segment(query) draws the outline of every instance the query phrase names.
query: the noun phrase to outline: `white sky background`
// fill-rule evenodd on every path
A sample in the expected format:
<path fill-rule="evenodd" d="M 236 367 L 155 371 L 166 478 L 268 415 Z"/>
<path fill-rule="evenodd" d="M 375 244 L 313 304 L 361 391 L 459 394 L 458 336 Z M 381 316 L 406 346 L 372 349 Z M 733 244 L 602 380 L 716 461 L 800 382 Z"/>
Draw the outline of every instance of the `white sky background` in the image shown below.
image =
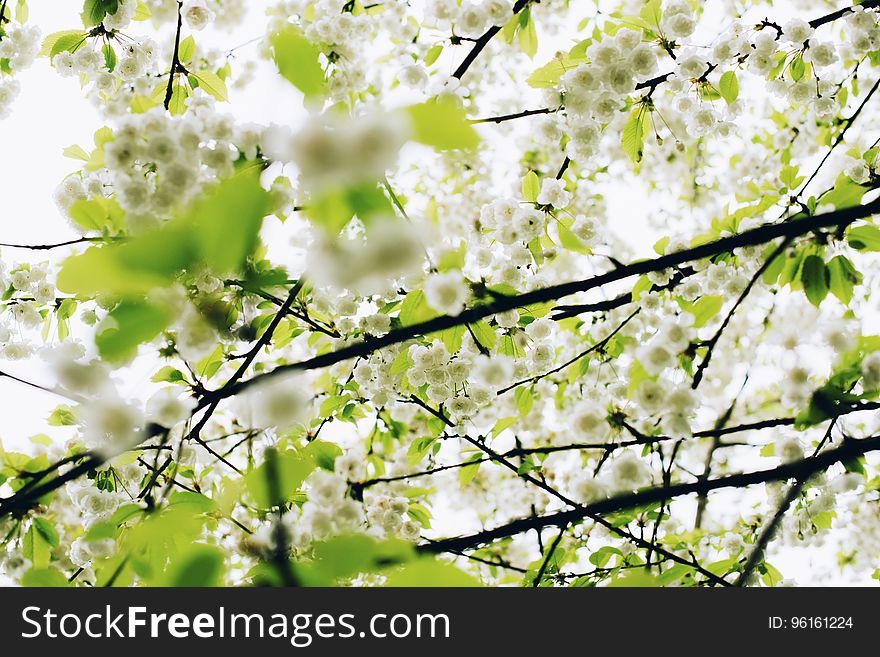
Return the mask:
<path fill-rule="evenodd" d="M 90 102 L 84 98 L 78 80 L 60 78 L 43 58 L 17 77 L 23 87 L 11 116 L 0 122 L 0 242 L 27 244 L 52 243 L 78 237 L 57 209 L 51 197 L 57 184 L 79 165 L 61 155 L 64 148 L 77 143 L 91 150 L 93 133 L 104 124 Z M 230 104 L 222 108 L 242 120 L 265 124 L 294 122 L 303 116 L 300 96 L 263 65 L 254 82 L 244 92 L 230 88 Z M 47 431 L 45 419 L 54 407 L 63 400 L 0 377 L 0 439 L 7 448 L 23 449 L 29 436 Z M 639 241 L 634 245 L 641 256 L 648 255 L 657 235 L 646 228 L 644 218 L 651 213 L 643 198 L 621 184 L 620 195 L 609 195 L 609 215 L 615 218 L 613 229 Z M 805 584 L 812 581 L 815 571 L 834 569 L 834 550 L 811 548 L 804 550 L 787 549 L 772 561 L 785 575 Z M 44 35 L 77 26 L 81 1 L 34 0 L 30 4 L 30 23 L 40 27 Z M 265 32 L 264 8 L 272 4 L 266 0 L 254 0 L 247 21 L 230 36 L 209 29 L 196 35 L 199 45 L 209 44 L 227 49 L 244 44 Z M 21 362 L 0 361 L 0 369 L 33 381 L 51 384 L 51 379 L 37 357 Z M 7 263 L 44 260 L 64 256 L 67 250 L 37 253 L 0 248 L 0 252 Z M 125 372 L 123 393 L 135 395 L 147 385 L 152 370 Z M 465 530 L 467 522 L 435 508 L 437 529 L 454 535 Z M 533 62 L 536 67 L 546 62 L 560 43 L 539 39 L 541 49 Z M 258 45 L 250 44 L 241 49 L 241 56 L 250 59 Z M 488 136 L 501 134 L 495 126 L 480 128 Z M 725 505 L 723 493 L 713 497 L 713 507 Z M 463 55 L 464 49 L 453 49 L 451 65 Z M 773 16 L 795 13 L 780 6 Z M 531 99 L 522 103 L 522 108 L 539 106 Z M 749 496 L 758 499 L 764 491 L 756 488 Z M 52 437 L 63 436 L 63 431 L 51 428 Z M 536 12 L 540 36 L 540 6 Z M 267 230 L 270 236 L 276 227 L 270 223 Z M 141 31 L 136 23 L 131 32 Z"/>

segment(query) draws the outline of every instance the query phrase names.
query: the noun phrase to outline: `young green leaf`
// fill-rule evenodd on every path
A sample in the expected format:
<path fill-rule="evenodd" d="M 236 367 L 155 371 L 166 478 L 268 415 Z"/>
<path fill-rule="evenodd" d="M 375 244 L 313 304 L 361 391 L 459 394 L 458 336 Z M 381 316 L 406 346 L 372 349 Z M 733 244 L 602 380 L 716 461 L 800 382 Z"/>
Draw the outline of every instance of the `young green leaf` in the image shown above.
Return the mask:
<path fill-rule="evenodd" d="M 534 21 L 531 16 L 531 13 L 527 7 L 521 12 L 520 17 L 519 27 L 517 31 L 517 38 L 520 48 L 528 57 L 533 58 L 537 52 L 538 48 L 538 41 L 536 29 Z"/>
<path fill-rule="evenodd" d="M 537 197 L 540 191 L 540 183 L 537 175 L 534 171 L 530 170 L 525 176 L 522 183 L 522 192 L 524 200 L 532 203 L 536 202 Z"/>
<path fill-rule="evenodd" d="M 98 327 L 95 338 L 95 342 L 102 357 L 112 362 L 127 361 L 136 354 L 139 345 L 155 338 L 169 324 L 173 317 L 166 307 L 144 301 L 125 300 L 113 309 Z"/>
<path fill-rule="evenodd" d="M 321 54 L 320 48 L 308 40 L 296 26 L 289 25 L 270 36 L 270 44 L 272 48 L 274 60 L 281 74 L 307 97 L 313 97 L 323 95 L 325 83 L 324 72 L 319 59 Z"/>
<path fill-rule="evenodd" d="M 439 99 L 408 107 L 405 111 L 408 115 L 412 125 L 413 139 L 420 143 L 431 146 L 439 150 L 465 149 L 474 148 L 480 141 L 479 136 L 469 123 L 461 106 L 453 100 Z"/>
<path fill-rule="evenodd" d="M 67 30 L 50 34 L 44 38 L 39 53 L 40 56 L 45 56 L 51 58 L 60 53 L 65 51 L 74 52 L 80 47 L 85 44 L 87 34 L 81 30 Z"/>
<path fill-rule="evenodd" d="M 228 101 L 228 93 L 226 84 L 215 72 L 204 70 L 192 75 L 198 83 L 198 88 L 202 89 L 211 96 L 220 101 Z"/>
<path fill-rule="evenodd" d="M 631 113 L 623 130 L 621 144 L 624 151 L 636 165 L 642 160 L 646 131 L 645 108 L 641 106 L 637 106 Z"/>
<path fill-rule="evenodd" d="M 719 93 L 728 105 L 732 104 L 738 97 L 739 89 L 737 77 L 733 71 L 727 71 L 721 75 L 719 83 Z"/>
<path fill-rule="evenodd" d="M 880 251 L 880 227 L 872 224 L 865 224 L 848 229 L 847 233 L 847 241 L 852 248 L 862 251 Z"/>

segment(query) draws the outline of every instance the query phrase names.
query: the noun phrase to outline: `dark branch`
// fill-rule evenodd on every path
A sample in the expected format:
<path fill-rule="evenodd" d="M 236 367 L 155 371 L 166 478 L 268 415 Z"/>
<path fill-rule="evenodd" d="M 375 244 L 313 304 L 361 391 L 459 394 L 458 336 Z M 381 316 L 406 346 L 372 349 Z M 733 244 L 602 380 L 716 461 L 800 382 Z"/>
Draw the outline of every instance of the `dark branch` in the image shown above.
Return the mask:
<path fill-rule="evenodd" d="M 798 218 L 779 223 L 769 223 L 750 230 L 680 251 L 614 268 L 610 271 L 584 280 L 567 282 L 515 295 L 495 297 L 492 302 L 470 308 L 455 316 L 447 315 L 396 329 L 382 336 L 358 343 L 296 363 L 280 366 L 269 372 L 207 394 L 200 403 L 201 409 L 214 401 L 234 395 L 266 377 L 276 376 L 286 372 L 320 369 L 343 361 L 368 355 L 390 345 L 400 343 L 415 337 L 478 321 L 501 312 L 554 300 L 577 293 L 599 288 L 610 283 L 713 256 L 743 247 L 760 245 L 782 237 L 791 238 L 831 227 L 842 228 L 859 219 L 868 217 L 880 211 L 880 199 L 869 203 L 818 215 Z"/>
<path fill-rule="evenodd" d="M 527 531 L 552 526 L 560 527 L 566 524 L 579 521 L 596 514 L 607 514 L 686 495 L 703 493 L 725 488 L 742 488 L 757 484 L 794 478 L 807 478 L 837 463 L 880 449 L 880 435 L 861 440 L 848 440 L 840 447 L 810 458 L 801 460 L 771 469 L 731 475 L 705 481 L 678 484 L 629 493 L 597 502 L 575 509 L 542 516 L 523 518 L 498 527 L 467 536 L 446 539 L 420 545 L 418 549 L 423 552 L 436 553 L 444 552 L 448 548 L 464 550 Z"/>

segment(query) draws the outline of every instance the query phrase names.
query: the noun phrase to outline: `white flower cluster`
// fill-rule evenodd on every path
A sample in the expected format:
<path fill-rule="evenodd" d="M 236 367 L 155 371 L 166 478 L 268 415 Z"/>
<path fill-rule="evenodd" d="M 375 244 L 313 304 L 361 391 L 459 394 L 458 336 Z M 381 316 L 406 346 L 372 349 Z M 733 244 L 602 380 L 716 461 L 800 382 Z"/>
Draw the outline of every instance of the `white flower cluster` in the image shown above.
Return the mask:
<path fill-rule="evenodd" d="M 327 292 L 347 290 L 357 294 L 370 295 L 383 295 L 390 299 L 396 298 L 399 288 L 394 284 L 419 272 L 424 259 L 424 252 L 419 232 L 410 223 L 403 223 L 391 216 L 380 216 L 372 219 L 362 234 L 331 235 L 319 229 L 316 241 L 308 250 L 306 268 L 312 280 Z"/>
<path fill-rule="evenodd" d="M 7 264 L 0 259 L 0 288 L 8 299 L 0 303 L 0 358 L 11 360 L 21 360 L 32 355 L 36 349 L 35 345 L 28 340 L 29 332 L 41 326 L 44 321 L 42 312 L 48 307 L 53 309 L 56 296 L 56 289 L 48 267 L 44 264 L 20 264 L 7 271 Z"/>
<path fill-rule="evenodd" d="M 574 475 L 569 483 L 569 487 L 577 500 L 585 504 L 596 502 L 611 495 L 632 491 L 651 483 L 651 470 L 647 463 L 635 452 L 631 450 L 622 450 L 613 457 L 599 475 L 595 477 L 588 472 L 584 472 Z"/>
<path fill-rule="evenodd" d="M 129 230 L 138 230 L 170 216 L 172 212 L 199 194 L 206 184 L 231 173 L 240 148 L 255 152 L 256 132 L 249 126 L 237 126 L 231 116 L 215 112 L 213 98 L 198 92 L 189 98 L 190 111 L 182 116 L 170 116 L 159 107 L 143 114 L 126 116 L 114 127 L 112 139 L 103 145 L 105 168 L 97 171 L 84 170 L 66 178 L 56 191 L 55 198 L 59 206 L 66 211 L 77 200 L 92 198 L 114 198 L 126 212 Z"/>
<path fill-rule="evenodd" d="M 364 521 L 364 510 L 361 504 L 346 496 L 347 484 L 345 477 L 336 472 L 331 473 L 323 470 L 317 470 L 307 479 L 308 493 L 308 501 L 303 505 L 300 520 L 300 532 L 319 540 L 335 534 L 353 531 L 362 528 Z"/>
<path fill-rule="evenodd" d="M 613 120 L 639 82 L 647 80 L 658 71 L 658 60 L 656 46 L 642 41 L 641 33 L 624 27 L 613 36 L 594 43 L 587 49 L 586 56 L 589 63 L 584 63 L 563 75 L 560 81 L 563 89 L 566 112 L 566 131 L 570 139 L 566 152 L 569 157 L 580 162 L 589 161 L 597 152 L 603 127 Z"/>
<path fill-rule="evenodd" d="M 294 162 L 298 166 L 303 182 L 311 189 L 319 189 L 325 186 L 343 186 L 363 181 L 380 179 L 396 161 L 400 149 L 410 136 L 409 126 L 403 118 L 390 113 L 373 113 L 358 117 L 344 118 L 335 115 L 314 117 L 296 133 L 287 127 L 273 126 L 266 129 L 262 139 L 264 149 L 268 157 L 281 162 Z"/>
<path fill-rule="evenodd" d="M 512 0 L 466 0 L 460 3 L 455 0 L 429 0 L 425 12 L 427 20 L 435 24 L 438 28 L 445 29 L 452 26 L 460 36 L 474 38 L 481 36 L 487 29 L 493 26 L 499 27 L 505 24 L 512 16 L 513 4 Z"/>
<path fill-rule="evenodd" d="M 523 204 L 512 198 L 501 198 L 483 206 L 480 213 L 480 224 L 490 238 L 502 248 L 493 249 L 484 247 L 474 252 L 473 257 L 475 263 L 489 279 L 518 289 L 522 286 L 524 269 L 533 263 L 533 258 L 527 247 L 528 243 L 541 235 L 546 225 L 546 214 L 530 205 Z M 566 205 L 571 196 L 554 182 L 546 185 L 543 192 L 546 196 L 538 199 L 555 201 Z"/>
<path fill-rule="evenodd" d="M 413 367 L 407 371 L 407 379 L 412 386 L 418 388 L 427 384 L 426 396 L 434 404 L 450 403 L 450 409 L 458 420 L 468 416 L 475 411 L 474 401 L 464 397 L 464 385 L 470 376 L 472 363 L 465 357 L 458 357 L 452 360 L 446 347 L 441 342 L 435 342 L 429 346 L 417 345 L 409 346 L 409 357 Z M 450 402 L 457 394 L 463 398 L 454 403 Z M 478 388 L 476 395 L 481 394 Z"/>
<path fill-rule="evenodd" d="M 181 12 L 186 26 L 191 30 L 200 31 L 211 25 L 227 30 L 240 26 L 245 17 L 249 5 L 243 0 L 184 0 Z M 178 0 L 143 0 L 149 11 L 155 23 L 164 24 L 170 23 L 176 20 L 178 9 Z"/>
<path fill-rule="evenodd" d="M 126 41 L 119 51 L 112 73 L 108 67 L 104 53 L 97 47 L 98 43 L 84 39 L 82 45 L 73 51 L 63 51 L 54 56 L 52 64 L 61 77 L 79 77 L 91 85 L 90 89 L 106 102 L 108 113 L 117 114 L 127 110 L 128 106 L 135 96 L 150 96 L 157 82 L 148 74 L 156 61 L 157 45 L 152 39 L 145 39 Z"/>
<path fill-rule="evenodd" d="M 429 306 L 443 314 L 456 315 L 463 310 L 470 295 L 469 289 L 460 272 L 453 271 L 430 275 L 424 285 L 425 298 Z"/>
<path fill-rule="evenodd" d="M 0 36 L 0 60 L 8 60 L 9 69 L 14 73 L 22 70 L 31 66 L 35 60 L 40 46 L 40 30 L 35 26 L 10 23 L 3 26 L 2 38 Z"/>
<path fill-rule="evenodd" d="M 316 43 L 323 44 L 330 65 L 327 89 L 330 98 L 338 102 L 350 102 L 352 94 L 370 93 L 371 84 L 381 84 L 381 80 L 370 80 L 367 75 L 369 61 L 373 55 L 382 56 L 376 49 L 380 48 L 390 56 L 400 56 L 418 33 L 417 23 L 411 19 L 412 9 L 404 2 L 384 3 L 379 11 L 356 13 L 351 11 L 346 0 L 319 0 L 315 2 L 304 0 L 284 0 L 269 12 L 273 17 L 270 26 L 271 32 L 280 29 L 287 25 L 291 17 L 296 17 L 307 38 Z M 375 39 L 378 34 L 382 39 Z"/>
<path fill-rule="evenodd" d="M 381 408 L 392 403 L 394 399 L 394 393 L 400 389 L 400 376 L 392 376 L 390 372 L 392 363 L 399 353 L 399 349 L 395 346 L 371 354 L 369 358 L 363 359 L 351 370 L 351 375 L 354 381 L 358 384 L 359 390 L 364 397 L 371 399 L 374 406 Z"/>
<path fill-rule="evenodd" d="M 236 412 L 242 423 L 257 428 L 272 428 L 283 431 L 305 421 L 309 411 L 309 403 L 307 393 L 307 381 L 296 373 L 283 376 L 277 376 L 270 380 L 259 383 L 234 400 Z"/>
<path fill-rule="evenodd" d="M 0 25 L 0 119 L 6 118 L 10 113 L 14 102 L 20 91 L 20 84 L 11 76 L 31 66 L 36 58 L 40 45 L 40 30 L 35 26 L 19 24 L 11 21 Z"/>
<path fill-rule="evenodd" d="M 875 390 L 880 389 L 880 352 L 873 352 L 864 357 L 862 364 L 862 382 L 864 390 Z"/>
<path fill-rule="evenodd" d="M 384 535 L 390 537 L 398 537 L 415 542 L 421 537 L 421 526 L 408 516 L 409 500 L 405 497 L 397 497 L 381 494 L 373 494 L 372 491 L 366 491 L 364 498 L 364 505 L 366 512 L 366 518 L 371 527 L 378 529 Z"/>

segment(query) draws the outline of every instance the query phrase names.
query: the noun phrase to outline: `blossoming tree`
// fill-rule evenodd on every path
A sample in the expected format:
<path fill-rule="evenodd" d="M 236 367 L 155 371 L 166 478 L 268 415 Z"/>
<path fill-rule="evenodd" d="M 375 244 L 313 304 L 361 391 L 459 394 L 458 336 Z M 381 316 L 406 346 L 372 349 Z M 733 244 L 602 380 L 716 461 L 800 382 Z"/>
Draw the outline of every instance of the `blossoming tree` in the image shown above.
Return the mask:
<path fill-rule="evenodd" d="M 785 554 L 798 548 L 862 583 L 879 573 L 880 356 L 877 197 L 880 1 L 763 3 L 632 0 L 569 2 L 565 0 L 265 0 L 84 0 L 80 24 L 42 36 L 28 21 L 28 0 L 3 0 L 0 4 L 0 117 L 13 124 L 19 72 L 33 63 L 77 79 L 105 121 L 90 144 L 66 148 L 73 172 L 56 187 L 58 241 L 4 245 L 0 267 L 0 377 L 58 397 L 45 432 L 22 449 L 0 449 L 0 571 L 21 584 L 58 586 L 278 584 L 595 586 L 624 584 L 690 586 L 777 585 L 787 580 Z M 292 86 L 304 111 L 287 125 L 248 125 L 237 119 L 235 102 L 261 74 Z M 268 16 L 265 33 L 244 50 L 237 30 L 247 10 Z M 224 34 L 225 50 L 202 45 L 210 33 Z"/>

